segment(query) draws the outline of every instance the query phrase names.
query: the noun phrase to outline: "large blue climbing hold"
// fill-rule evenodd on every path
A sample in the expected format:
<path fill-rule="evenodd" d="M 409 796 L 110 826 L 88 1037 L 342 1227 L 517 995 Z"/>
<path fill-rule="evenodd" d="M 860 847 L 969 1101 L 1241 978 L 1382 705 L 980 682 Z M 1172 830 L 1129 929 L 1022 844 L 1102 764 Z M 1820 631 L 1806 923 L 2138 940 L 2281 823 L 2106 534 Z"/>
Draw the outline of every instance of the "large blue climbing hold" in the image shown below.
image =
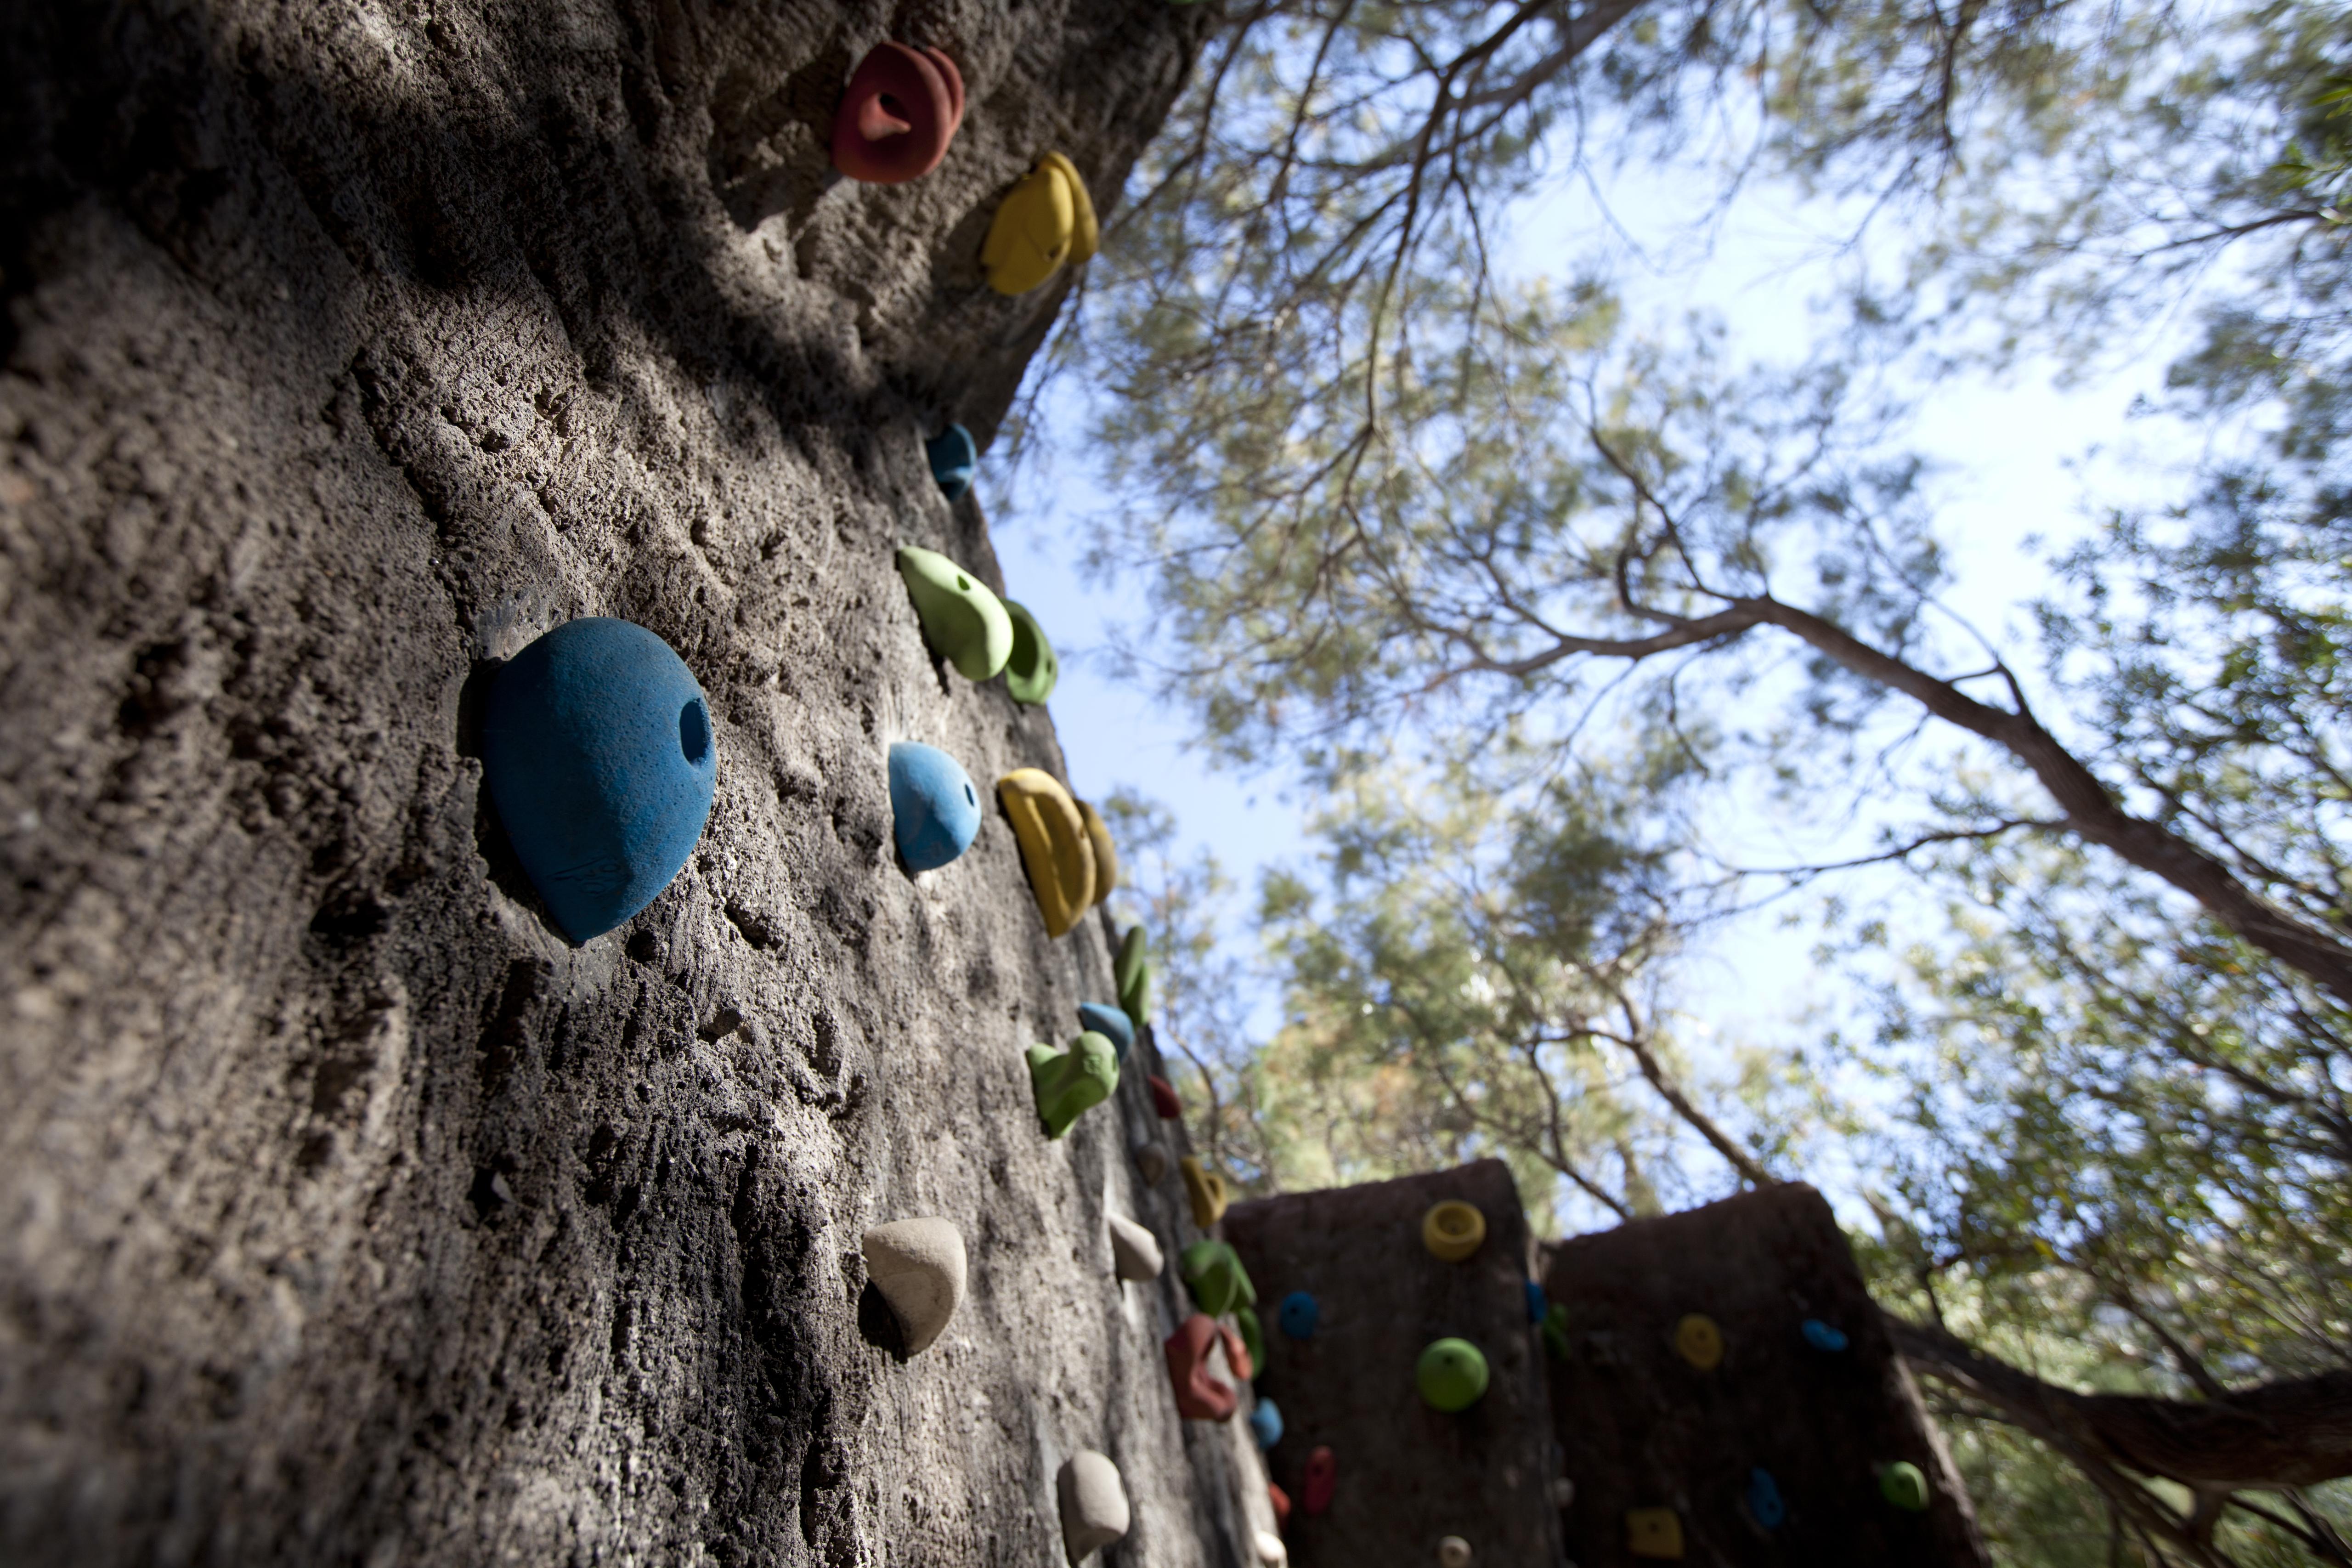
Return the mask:
<path fill-rule="evenodd" d="M 1801 1321 L 1801 1331 L 1807 1343 L 1815 1350 L 1834 1353 L 1848 1349 L 1848 1338 L 1842 1331 L 1820 1320 L 1809 1318 Z"/>
<path fill-rule="evenodd" d="M 1283 1419 L 1277 1407 L 1270 1400 L 1259 1399 L 1255 1403 L 1248 1418 L 1248 1423 L 1258 1446 L 1262 1450 L 1270 1449 L 1279 1442 L 1284 1431 Z"/>
<path fill-rule="evenodd" d="M 1117 1060 L 1123 1066 L 1135 1040 L 1135 1026 L 1126 1013 L 1117 1005 L 1096 1003 L 1082 1003 L 1077 1009 L 1083 1028 L 1103 1035 L 1112 1042 Z"/>
<path fill-rule="evenodd" d="M 575 942 L 583 942 L 622 923 L 655 899 L 681 869 L 702 833 L 714 796 L 716 753 L 705 694 L 681 658 L 656 634 L 625 620 L 590 616 L 566 622 L 534 640 L 499 672 L 487 700 L 482 739 L 485 778 L 509 839 L 557 926 Z"/>
<path fill-rule="evenodd" d="M 1277 1309 L 1277 1322 L 1283 1332 L 1291 1339 L 1307 1340 L 1313 1336 L 1319 1321 L 1319 1305 L 1313 1295 L 1304 1290 L 1296 1290 L 1286 1296 Z"/>
<path fill-rule="evenodd" d="M 968 430 L 959 424 L 951 424 L 940 435 L 926 442 L 926 451 L 935 479 L 950 503 L 961 500 L 971 484 L 976 470 L 977 458 L 976 444 Z"/>
<path fill-rule="evenodd" d="M 1528 1320 L 1532 1323 L 1540 1324 L 1546 1316 L 1548 1306 L 1545 1291 L 1539 1282 L 1529 1280 L 1525 1282 L 1526 1303 Z"/>
<path fill-rule="evenodd" d="M 968 848 L 979 831 L 982 813 L 980 798 L 968 774 L 951 756 L 938 748 L 916 742 L 896 742 L 888 753 L 888 778 L 896 841 L 902 860 L 911 872 L 929 871 L 952 862 Z"/>
<path fill-rule="evenodd" d="M 1748 1510 L 1759 1526 L 1768 1531 L 1777 1529 L 1785 1521 L 1786 1512 L 1784 1500 L 1774 1478 L 1767 1469 L 1757 1468 L 1751 1470 L 1747 1495 Z"/>

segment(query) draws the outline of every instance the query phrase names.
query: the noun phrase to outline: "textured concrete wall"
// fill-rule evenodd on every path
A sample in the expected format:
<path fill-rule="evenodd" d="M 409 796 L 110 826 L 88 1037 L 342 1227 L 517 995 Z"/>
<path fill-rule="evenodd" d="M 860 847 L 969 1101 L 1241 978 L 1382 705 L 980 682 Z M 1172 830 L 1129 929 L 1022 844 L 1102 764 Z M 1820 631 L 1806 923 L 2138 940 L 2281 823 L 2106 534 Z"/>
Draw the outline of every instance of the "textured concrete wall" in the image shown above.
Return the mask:
<path fill-rule="evenodd" d="M 1103 923 L 1047 942 L 1001 819 L 951 868 L 910 879 L 892 858 L 884 755 L 900 737 L 945 745 L 982 784 L 1016 764 L 1060 767 L 1050 720 L 928 658 L 890 552 L 918 542 L 997 576 L 976 507 L 948 508 L 927 474 L 920 439 L 951 416 L 989 436 L 1068 285 L 1007 300 L 985 289 L 975 259 L 992 205 L 1043 150 L 1066 151 L 1107 206 L 1186 75 L 1208 10 L 1134 0 L 943 0 L 904 6 L 698 0 L 37 0 L 0 9 L 0 1560 L 37 1563 L 1045 1563 L 1058 1560 L 1053 1470 L 1082 1444 L 1121 1463 L 1137 1513 L 1116 1564 L 1231 1563 L 1264 1485 L 1234 1433 L 1179 1428 L 1157 1350 L 1181 1303 L 1110 1279 L 1105 1208 L 1132 1209 L 1184 1240 L 1171 1195 L 1138 1193 L 1125 1143 L 1150 1117 L 1139 1081 L 1055 1144 L 1036 1128 L 1020 1052 L 1112 988 Z M 485 673 L 545 627 L 582 613 L 635 619 L 677 647 L 709 693 L 720 766 L 709 831 L 677 882 L 623 930 L 574 949 L 546 925 L 488 808 L 470 731 Z M 963 65 L 971 109 L 943 167 L 887 190 L 829 178 L 824 132 L 848 68 L 884 36 L 943 46 Z M 941 1344 L 903 1364 L 859 1331 L 864 1226 L 926 1212 L 954 1219 L 971 1246 L 974 1294 Z"/>
<path fill-rule="evenodd" d="M 1672 1508 L 1678 1515 L 1686 1562 L 1795 1568 L 1980 1568 L 1986 1561 L 1970 1507 L 1903 1364 L 1896 1359 L 1828 1205 L 1811 1187 L 1790 1184 L 1566 1241 L 1546 1248 L 1545 1283 L 1550 1299 L 1566 1309 L 1568 1359 L 1549 1358 L 1551 1415 L 1575 1497 L 1562 1517 L 1568 1553 L 1584 1568 L 1633 1564 L 1625 1517 L 1631 1509 Z M 1927 1513 L 1902 1512 L 1880 1498 L 1873 1466 L 1898 1460 L 1916 1464 L 1934 1485 Z M 1720 1328 L 1722 1362 L 1703 1372 L 1676 1352 L 1675 1332 L 1685 1314 L 1705 1314 Z M 1784 1522 L 1767 1530 L 1747 1501 L 1753 1470 L 1770 1473 L 1787 1511 Z M 1800 1325 L 1814 1317 L 1848 1336 L 1848 1349 L 1828 1353 L 1808 1346 Z"/>
<path fill-rule="evenodd" d="M 1442 1537 L 1460 1535 L 1485 1568 L 1550 1568 L 1559 1559 L 1556 1521 L 1549 1500 L 1549 1426 L 1542 1372 L 1525 1297 L 1530 1243 L 1519 1196 L 1506 1164 L 1489 1159 L 1450 1171 L 1343 1189 L 1284 1195 L 1234 1206 L 1223 1226 L 1254 1278 L 1267 1326 L 1267 1364 L 1257 1392 L 1275 1402 L 1286 1423 L 1271 1468 L 1296 1504 L 1287 1542 L 1297 1568 L 1406 1568 L 1436 1563 Z M 1451 1415 L 1431 1408 L 1417 1393 L 1414 1365 L 1426 1344 L 1450 1335 L 1478 1345 L 1490 1365 L 1491 1386 L 1476 1405 Z M 1428 1208 L 1444 1198 L 1473 1203 L 1487 1221 L 1485 1245 L 1465 1262 L 1443 1263 L 1423 1246 L 1422 1224 Z M 1333 1449 L 1339 1478 L 1331 1510 L 1318 1518 L 1304 1514 L 1304 1468 L 1316 1446 Z M 1302 1289 L 1318 1298 L 1321 1321 L 1312 1338 L 1294 1341 L 1274 1325 L 1281 1299 Z"/>

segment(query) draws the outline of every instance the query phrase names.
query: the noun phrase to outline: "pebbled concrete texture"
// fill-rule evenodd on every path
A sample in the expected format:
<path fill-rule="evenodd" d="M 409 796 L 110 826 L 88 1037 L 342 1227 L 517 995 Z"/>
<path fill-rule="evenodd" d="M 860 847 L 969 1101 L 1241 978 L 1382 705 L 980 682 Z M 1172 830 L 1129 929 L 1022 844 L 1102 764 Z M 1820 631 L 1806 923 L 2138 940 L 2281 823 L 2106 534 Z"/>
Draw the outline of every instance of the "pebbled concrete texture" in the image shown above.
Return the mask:
<path fill-rule="evenodd" d="M 0 12 L 13 88 L 0 105 L 0 1559 L 14 1563 L 1039 1563 L 1061 1560 L 1054 1476 L 1083 1447 L 1119 1465 L 1135 1516 L 1113 1567 L 1239 1563 L 1271 1517 L 1245 1430 L 1177 1422 L 1158 1346 L 1184 1311 L 1177 1282 L 1118 1283 L 1104 1216 L 1136 1216 L 1171 1250 L 1195 1237 L 1172 1175 L 1147 1187 L 1128 1145 L 1156 1135 L 1140 1043 L 1116 1097 L 1052 1143 L 1035 1123 L 1022 1048 L 1075 1037 L 1076 1003 L 1113 998 L 1107 919 L 1047 942 L 1001 816 L 954 865 L 910 879 L 892 856 L 885 756 L 896 739 L 943 746 L 984 785 L 1015 765 L 1062 771 L 1049 718 L 929 658 L 890 554 L 902 542 L 939 548 L 1003 586 L 977 505 L 940 497 L 921 442 L 950 417 L 990 437 L 1070 281 L 1008 300 L 984 289 L 976 258 L 993 201 L 1049 146 L 1074 158 L 1105 208 L 1185 78 L 1209 9 L 1126 0 L 940 0 L 898 8 L 704 0 L 37 1 Z M 579 614 L 625 616 L 667 638 L 709 692 L 720 763 L 709 827 L 677 883 L 621 930 L 575 949 L 550 928 L 487 805 L 474 737 L 486 676 L 542 629 Z M 971 108 L 940 170 L 887 190 L 829 180 L 822 130 L 854 61 L 884 36 L 947 47 L 964 68 Z M 858 1256 L 866 1226 L 919 1214 L 951 1219 L 971 1254 L 970 1298 L 937 1346 L 902 1361 Z"/>

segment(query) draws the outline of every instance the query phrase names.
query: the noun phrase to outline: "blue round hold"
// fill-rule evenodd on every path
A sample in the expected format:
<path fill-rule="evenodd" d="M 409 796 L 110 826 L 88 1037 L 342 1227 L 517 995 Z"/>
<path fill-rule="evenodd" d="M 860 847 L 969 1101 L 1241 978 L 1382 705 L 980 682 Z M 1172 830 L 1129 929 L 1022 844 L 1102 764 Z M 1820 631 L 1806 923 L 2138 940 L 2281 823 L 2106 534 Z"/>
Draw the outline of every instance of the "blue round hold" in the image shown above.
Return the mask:
<path fill-rule="evenodd" d="M 922 872 L 946 866 L 962 854 L 975 838 L 982 818 L 980 798 L 968 774 L 951 756 L 938 748 L 910 742 L 892 744 L 888 757 L 889 787 L 897 846 L 909 871 Z"/>
<path fill-rule="evenodd" d="M 487 701 L 483 731 L 484 776 L 508 837 L 557 926 L 576 943 L 586 942 L 628 920 L 661 892 L 682 868 L 701 835 L 714 796 L 716 753 L 705 695 L 688 666 L 662 638 L 642 626 L 614 618 L 584 617 L 554 627 L 527 647 L 498 674 Z"/>
<path fill-rule="evenodd" d="M 1546 1294 L 1541 1284 L 1533 1280 L 1525 1281 L 1526 1303 L 1528 1320 L 1532 1323 L 1541 1323 L 1545 1318 L 1548 1307 Z"/>
<path fill-rule="evenodd" d="M 926 452 L 935 479 L 950 502 L 958 501 L 970 488 L 976 471 L 977 457 L 976 445 L 969 431 L 959 424 L 951 424 L 940 435 L 926 442 Z"/>
<path fill-rule="evenodd" d="M 1747 1508 L 1758 1525 L 1767 1530 L 1776 1529 L 1785 1521 L 1786 1511 L 1784 1500 L 1775 1479 L 1769 1471 L 1760 1467 L 1751 1470 L 1747 1494 Z"/>
<path fill-rule="evenodd" d="M 1848 1349 L 1848 1338 L 1842 1331 L 1820 1320 L 1809 1318 L 1801 1321 L 1801 1331 L 1807 1343 L 1816 1350 L 1827 1352 L 1838 1352 Z"/>
<path fill-rule="evenodd" d="M 1117 1005 L 1088 1002 L 1080 1004 L 1077 1010 L 1083 1028 L 1104 1035 L 1112 1042 L 1116 1058 L 1122 1066 L 1134 1043 L 1135 1026 L 1126 1013 Z"/>
<path fill-rule="evenodd" d="M 1284 1431 L 1283 1420 L 1277 1406 L 1269 1400 L 1259 1399 L 1255 1403 L 1247 1422 L 1261 1450 L 1270 1449 L 1279 1442 Z"/>
<path fill-rule="evenodd" d="M 1304 1340 L 1313 1337 L 1319 1321 L 1319 1304 L 1312 1294 L 1303 1290 L 1290 1292 L 1284 1298 L 1277 1310 L 1277 1322 L 1283 1332 L 1292 1339 Z"/>

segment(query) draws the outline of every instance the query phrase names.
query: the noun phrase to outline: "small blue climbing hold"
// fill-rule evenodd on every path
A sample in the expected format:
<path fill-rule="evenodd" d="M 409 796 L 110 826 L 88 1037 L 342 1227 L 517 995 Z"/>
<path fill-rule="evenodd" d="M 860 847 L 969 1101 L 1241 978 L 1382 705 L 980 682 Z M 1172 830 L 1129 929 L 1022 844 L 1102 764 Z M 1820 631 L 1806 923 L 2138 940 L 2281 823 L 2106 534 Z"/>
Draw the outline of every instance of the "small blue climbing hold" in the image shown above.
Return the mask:
<path fill-rule="evenodd" d="M 1135 1040 L 1135 1027 L 1126 1014 L 1117 1005 L 1082 1003 L 1077 1010 L 1083 1028 L 1101 1034 L 1112 1041 L 1117 1059 L 1122 1066 Z"/>
<path fill-rule="evenodd" d="M 1529 1280 L 1525 1282 L 1526 1302 L 1528 1319 L 1531 1323 L 1540 1324 L 1544 1320 L 1548 1307 L 1545 1291 L 1538 1282 Z"/>
<path fill-rule="evenodd" d="M 1319 1321 L 1319 1305 L 1313 1294 L 1298 1289 L 1285 1296 L 1277 1310 L 1277 1323 L 1286 1336 L 1298 1340 L 1312 1338 Z"/>
<path fill-rule="evenodd" d="M 574 942 L 583 942 L 624 922 L 655 899 L 681 869 L 702 833 L 713 799 L 717 760 L 706 696 L 684 661 L 659 636 L 631 622 L 584 616 L 556 626 L 530 644 L 498 673 L 486 703 L 482 736 L 483 775 L 509 839 L 557 926 Z"/>
<path fill-rule="evenodd" d="M 1249 1426 L 1261 1450 L 1270 1449 L 1279 1442 L 1284 1431 L 1283 1419 L 1277 1407 L 1270 1400 L 1259 1399 L 1255 1403 L 1248 1418 Z"/>
<path fill-rule="evenodd" d="M 959 424 L 950 424 L 941 434 L 926 442 L 926 451 L 934 479 L 950 503 L 961 499 L 971 484 L 977 465 L 976 444 L 968 430 Z"/>
<path fill-rule="evenodd" d="M 1807 1343 L 1816 1350 L 1827 1352 L 1838 1352 L 1848 1349 L 1848 1337 L 1840 1330 L 1820 1320 L 1809 1318 L 1801 1321 L 1801 1331 Z"/>
<path fill-rule="evenodd" d="M 888 777 L 896 841 L 901 858 L 911 872 L 928 871 L 949 864 L 969 848 L 980 827 L 982 814 L 980 798 L 968 774 L 951 756 L 938 748 L 916 742 L 895 742 L 888 753 Z"/>
<path fill-rule="evenodd" d="M 1785 1521 L 1786 1511 L 1784 1500 L 1774 1479 L 1769 1471 L 1761 1468 L 1751 1469 L 1747 1493 L 1747 1503 L 1749 1513 L 1759 1526 L 1767 1530 L 1776 1529 Z"/>

